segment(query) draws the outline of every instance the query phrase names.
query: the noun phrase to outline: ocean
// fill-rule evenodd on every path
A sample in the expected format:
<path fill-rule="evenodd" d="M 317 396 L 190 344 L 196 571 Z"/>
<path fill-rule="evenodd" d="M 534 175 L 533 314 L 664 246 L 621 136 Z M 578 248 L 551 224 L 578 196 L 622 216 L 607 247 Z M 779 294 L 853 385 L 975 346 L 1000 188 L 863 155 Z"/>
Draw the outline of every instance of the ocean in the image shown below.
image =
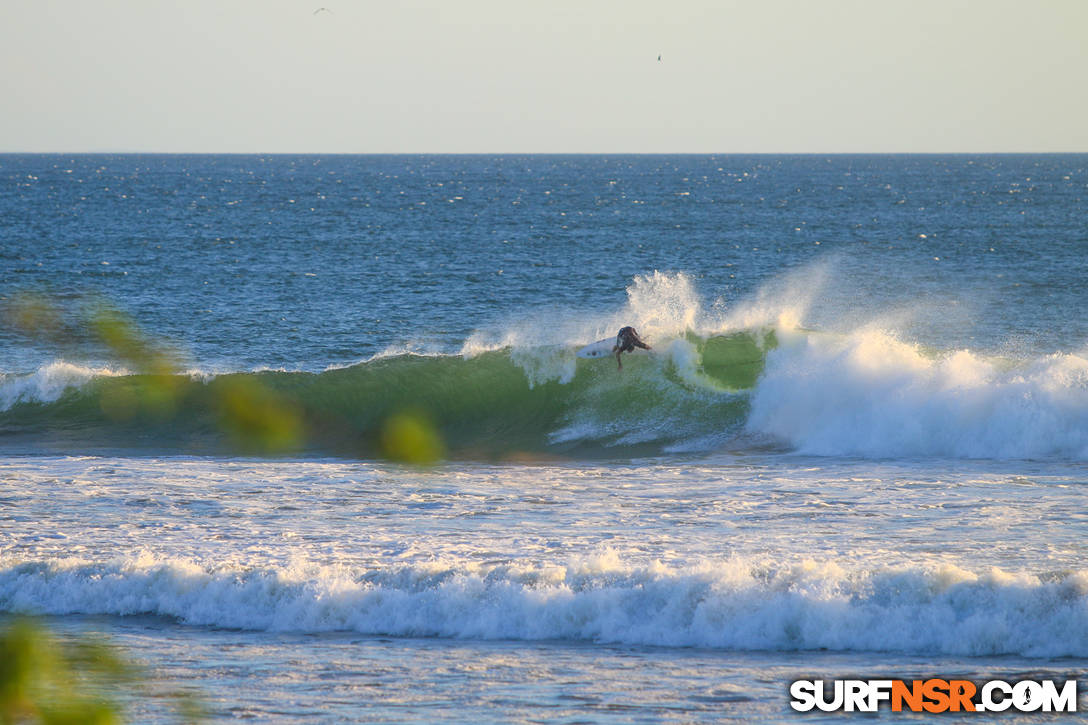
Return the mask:
<path fill-rule="evenodd" d="M 793 711 L 788 688 L 795 679 L 875 678 L 1054 679 L 1088 679 L 1088 155 L 458 156 L 0 155 L 0 615 L 35 614 L 62 636 L 102 633 L 160 682 L 199 694 L 211 718 L 285 722 L 833 722 L 850 714 Z M 632 324 L 654 351 L 590 361 L 575 351 Z M 169 703 L 135 696 L 128 707 L 132 722 L 171 722 Z M 1002 722 L 1037 722 L 1040 715 L 1005 713 Z"/>

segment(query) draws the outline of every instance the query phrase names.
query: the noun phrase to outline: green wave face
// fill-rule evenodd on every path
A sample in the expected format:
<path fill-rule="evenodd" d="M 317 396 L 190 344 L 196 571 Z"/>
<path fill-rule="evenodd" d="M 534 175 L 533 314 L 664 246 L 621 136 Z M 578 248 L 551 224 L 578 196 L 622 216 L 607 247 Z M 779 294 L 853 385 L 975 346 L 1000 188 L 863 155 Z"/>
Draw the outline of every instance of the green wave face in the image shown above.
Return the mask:
<path fill-rule="evenodd" d="M 74 453 L 131 450 L 176 454 L 280 453 L 369 457 L 381 455 L 383 430 L 392 417 L 408 413 L 434 428 L 450 457 L 492 459 L 547 456 L 580 457 L 650 455 L 666 451 L 704 448 L 735 434 L 747 411 L 747 395 L 762 370 L 765 351 L 775 344 L 773 335 L 742 333 L 705 339 L 692 335 L 660 344 L 654 354 L 625 355 L 623 371 L 618 371 L 614 359 L 580 360 L 569 349 L 497 350 L 471 357 L 399 355 L 320 373 L 290 372 L 235 373 L 202 380 L 181 376 L 146 376 L 100 377 L 68 390 L 53 402 L 19 402 L 0 414 L 0 445 L 20 450 Z"/>

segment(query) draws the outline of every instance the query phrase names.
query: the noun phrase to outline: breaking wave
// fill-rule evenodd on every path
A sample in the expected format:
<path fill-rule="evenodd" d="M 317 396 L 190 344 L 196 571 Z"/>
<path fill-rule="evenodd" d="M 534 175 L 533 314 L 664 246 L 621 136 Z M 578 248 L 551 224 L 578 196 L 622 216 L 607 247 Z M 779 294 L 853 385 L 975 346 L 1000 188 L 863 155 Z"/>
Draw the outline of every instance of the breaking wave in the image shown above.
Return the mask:
<path fill-rule="evenodd" d="M 763 374 L 753 393 L 747 428 L 785 442 L 792 449 L 806 454 L 872 457 L 1029 458 L 1051 457 L 1075 460 L 1088 459 L 1088 356 L 1068 352 L 1019 361 L 988 357 L 966 350 L 940 354 L 928 352 L 879 329 L 864 329 L 845 336 L 779 334 L 780 346 L 769 354 Z"/>
<path fill-rule="evenodd" d="M 802 279 L 784 278 L 746 303 L 704 305 L 688 276 L 656 273 L 635 279 L 622 309 L 600 313 L 545 310 L 475 331 L 457 350 L 416 352 L 404 344 L 356 364 L 313 372 L 267 370 L 213 375 L 196 372 L 170 377 L 165 401 L 160 379 L 57 361 L 30 374 L 0 377 L 0 446 L 18 450 L 76 452 L 147 450 L 159 453 L 234 453 L 238 444 L 219 425 L 238 385 L 261 390 L 300 417 L 306 435 L 296 451 L 364 457 L 373 455 L 383 422 L 404 411 L 418 412 L 433 421 L 452 456 L 490 458 L 529 456 L 634 456 L 749 448 L 809 454 L 882 458 L 904 457 L 1088 459 L 1088 354 L 1070 352 L 1009 360 L 969 350 L 936 350 L 900 338 L 895 331 L 865 324 L 853 330 L 817 332 L 800 326 L 820 281 L 818 268 Z M 579 360 L 576 349 L 632 322 L 654 346 L 654 353 L 630 355 L 621 373 L 611 359 Z"/>
<path fill-rule="evenodd" d="M 595 559 L 555 567 L 456 565 L 441 564 L 360 571 L 303 565 L 279 569 L 206 568 L 193 562 L 144 558 L 106 562 L 59 560 L 19 563 L 0 570 L 0 611 L 46 614 L 149 615 L 168 617 L 190 625 L 262 631 L 349 631 L 375 635 L 487 639 L 591 641 L 643 645 L 791 651 L 802 650 L 870 651 L 960 655 L 1088 656 L 1088 570 L 1039 576 L 992 569 L 978 573 L 952 565 L 879 569 L 809 561 L 772 565 L 735 559 L 682 569 L 664 565 L 628 566 L 611 551 Z"/>

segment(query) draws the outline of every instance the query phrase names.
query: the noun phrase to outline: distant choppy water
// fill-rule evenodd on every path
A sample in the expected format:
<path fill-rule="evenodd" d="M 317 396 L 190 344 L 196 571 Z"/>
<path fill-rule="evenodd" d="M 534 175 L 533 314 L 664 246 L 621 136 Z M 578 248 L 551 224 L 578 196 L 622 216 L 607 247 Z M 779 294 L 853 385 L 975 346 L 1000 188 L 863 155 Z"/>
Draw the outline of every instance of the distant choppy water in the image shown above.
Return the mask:
<path fill-rule="evenodd" d="M 130 313 L 146 333 L 183 350 L 169 412 L 118 418 L 110 401 L 142 395 L 141 379 L 85 338 L 33 340 L 11 327 L 0 328 L 0 611 L 50 614 L 59 628 L 103 627 L 168 679 L 199 685 L 218 717 L 407 720 L 789 720 L 788 680 L 808 676 L 1081 675 L 1088 650 L 1088 569 L 1084 569 L 1088 473 L 1088 155 L 1033 156 L 256 157 L 244 156 L 0 156 L 0 265 L 5 306 L 31 292 L 72 313 L 102 298 Z M 216 427 L 226 379 L 262 384 L 298 410 L 308 434 L 291 457 L 254 457 Z M 438 424 L 452 461 L 421 471 L 374 460 L 381 423 L 402 408 L 421 409 Z M 576 359 L 575 349 L 632 323 L 656 350 L 615 363 Z M 140 721 L 164 716 L 136 704 Z"/>

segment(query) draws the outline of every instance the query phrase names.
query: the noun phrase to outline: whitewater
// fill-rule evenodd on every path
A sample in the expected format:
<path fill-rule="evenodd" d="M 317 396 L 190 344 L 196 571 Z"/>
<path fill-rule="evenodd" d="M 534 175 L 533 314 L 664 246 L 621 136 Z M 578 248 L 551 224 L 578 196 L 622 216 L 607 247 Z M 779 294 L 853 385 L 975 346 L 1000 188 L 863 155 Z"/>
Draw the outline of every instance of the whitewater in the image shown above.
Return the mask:
<path fill-rule="evenodd" d="M 992 157 L 308 157 L 0 156 L 0 264 L 5 272 L 0 312 L 0 616 L 37 615 L 62 636 L 101 632 L 166 684 L 198 693 L 214 720 L 301 721 L 790 722 L 789 682 L 822 677 L 1084 678 L 1088 649 L 1088 330 L 1083 221 L 1088 195 L 1083 155 Z M 396 462 L 384 443 L 390 421 L 407 412 L 425 421 L 442 443 L 440 459 L 422 466 Z M 574 352 L 630 323 L 655 349 L 623 360 L 579 360 Z M 127 355 L 93 332 L 102 300 L 128 315 L 145 355 Z M 127 705 L 133 722 L 170 722 L 168 706 L 135 698 Z M 246 433 L 279 416 L 284 435 L 273 444 Z M 239 397 L 256 412 L 237 426 Z M 837 722 L 842 712 L 805 717 Z"/>

